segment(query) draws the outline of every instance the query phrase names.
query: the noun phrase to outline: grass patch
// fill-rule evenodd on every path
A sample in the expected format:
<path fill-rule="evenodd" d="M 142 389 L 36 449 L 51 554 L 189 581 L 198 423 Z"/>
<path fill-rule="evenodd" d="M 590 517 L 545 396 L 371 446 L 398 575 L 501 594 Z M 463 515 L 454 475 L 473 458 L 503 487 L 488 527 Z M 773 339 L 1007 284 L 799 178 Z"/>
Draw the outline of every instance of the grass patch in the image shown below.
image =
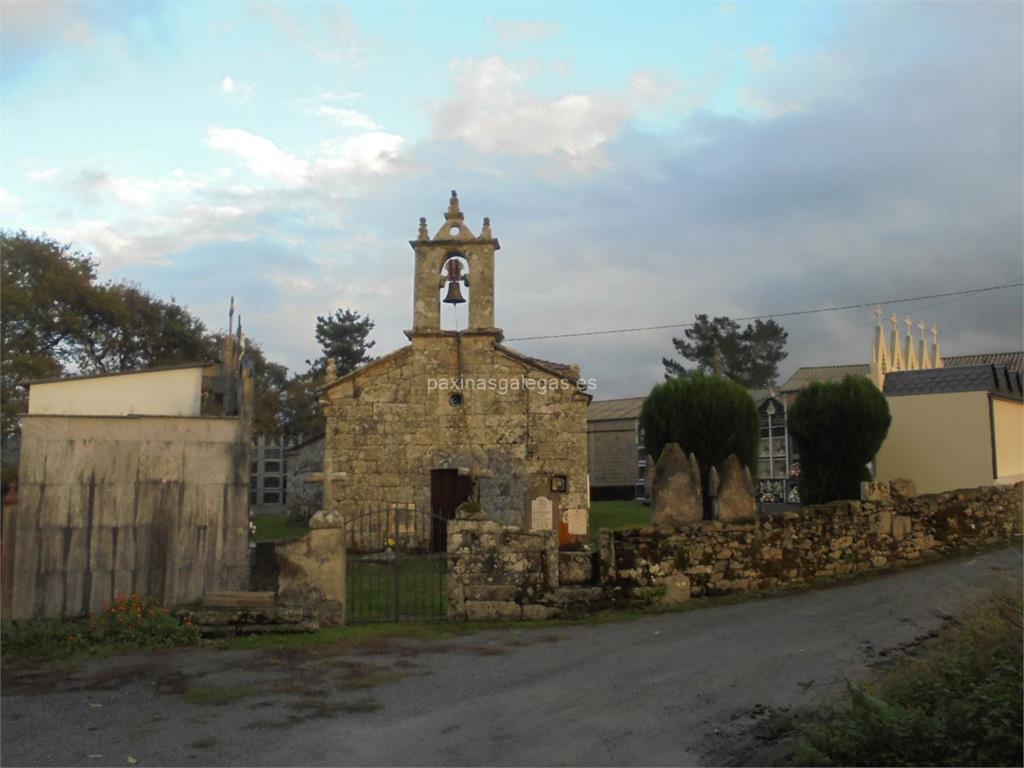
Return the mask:
<path fill-rule="evenodd" d="M 193 688 L 184 693 L 185 700 L 193 704 L 218 706 L 227 704 L 256 695 L 260 692 L 257 688 L 240 687 L 238 688 Z"/>
<path fill-rule="evenodd" d="M 592 542 L 597 542 L 599 529 L 607 528 L 616 530 L 643 527 L 651 525 L 651 507 L 631 501 L 600 501 L 591 503 L 589 526 L 589 536 Z"/>
<path fill-rule="evenodd" d="M 447 615 L 448 602 L 447 585 L 448 581 L 447 560 L 444 556 L 420 554 L 401 554 L 396 562 L 377 553 L 368 555 L 348 554 L 346 580 L 348 620 L 354 623 L 374 622 L 393 620 L 396 614 L 404 619 L 420 618 L 425 620 L 442 619 Z"/>
<path fill-rule="evenodd" d="M 292 540 L 306 535 L 310 531 L 307 525 L 289 525 L 285 513 L 274 513 L 272 514 L 257 514 L 254 518 L 256 530 L 254 539 L 258 542 Z"/>
<path fill-rule="evenodd" d="M 795 765 L 935 765 L 939 766 L 1022 765 L 1022 732 L 1024 725 L 1022 674 L 1022 598 L 1017 584 L 1011 583 L 993 593 L 988 599 L 949 625 L 919 658 L 900 661 L 869 684 L 850 687 L 849 700 L 839 707 L 830 708 L 802 726 L 803 735 L 792 758 Z"/>

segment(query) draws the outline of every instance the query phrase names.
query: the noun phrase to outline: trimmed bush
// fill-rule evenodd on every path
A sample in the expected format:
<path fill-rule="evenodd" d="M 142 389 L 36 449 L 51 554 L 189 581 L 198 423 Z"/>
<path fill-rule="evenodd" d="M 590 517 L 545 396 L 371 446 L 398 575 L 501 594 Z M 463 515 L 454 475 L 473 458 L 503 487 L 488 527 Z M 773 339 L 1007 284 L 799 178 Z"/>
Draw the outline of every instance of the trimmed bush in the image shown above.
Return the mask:
<path fill-rule="evenodd" d="M 678 442 L 686 454 L 694 453 L 700 466 L 706 516 L 710 506 L 706 495 L 710 467 L 721 465 L 730 454 L 734 454 L 756 475 L 760 420 L 754 400 L 742 386 L 722 377 L 697 372 L 673 378 L 655 386 L 643 404 L 639 421 L 643 429 L 646 449 L 656 460 L 667 443 Z"/>
<path fill-rule="evenodd" d="M 870 479 L 867 465 L 876 455 L 889 429 L 891 417 L 885 397 L 867 378 L 848 376 L 840 382 L 813 383 L 798 395 L 788 414 L 788 428 L 800 455 L 800 498 L 806 504 L 824 503 L 841 499 L 859 499 L 861 481 Z"/>

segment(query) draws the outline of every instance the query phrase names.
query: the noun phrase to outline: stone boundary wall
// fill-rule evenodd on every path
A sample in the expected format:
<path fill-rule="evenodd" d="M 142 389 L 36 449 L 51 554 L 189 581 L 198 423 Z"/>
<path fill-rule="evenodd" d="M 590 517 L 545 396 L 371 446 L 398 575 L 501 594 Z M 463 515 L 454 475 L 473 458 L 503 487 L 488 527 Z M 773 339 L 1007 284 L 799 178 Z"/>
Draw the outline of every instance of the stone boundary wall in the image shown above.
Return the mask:
<path fill-rule="evenodd" d="M 316 621 L 319 626 L 333 626 L 345 623 L 346 603 L 346 571 L 347 563 L 345 525 L 341 513 L 320 511 L 309 520 L 310 532 L 299 539 L 259 544 L 253 576 L 253 588 L 274 591 L 276 608 L 300 610 L 306 618 Z"/>
<path fill-rule="evenodd" d="M 249 469 L 248 436 L 245 422 L 234 417 L 94 416 L 30 415 L 23 416 L 18 504 L 2 511 L 2 613 L 5 620 L 76 617 L 100 611 L 117 595 L 137 592 L 157 597 L 170 607 L 198 601 L 207 591 L 244 589 L 249 575 Z"/>
<path fill-rule="evenodd" d="M 836 502 L 772 516 L 739 521 L 704 521 L 673 528 L 646 528 L 620 531 L 602 530 L 600 541 L 601 583 L 610 599 L 617 603 L 658 602 L 668 604 L 696 597 L 806 583 L 815 578 L 862 572 L 931 556 L 953 554 L 980 545 L 1011 541 L 1020 536 L 1024 483 L 1013 486 L 989 487 L 886 500 Z"/>
<path fill-rule="evenodd" d="M 472 505 L 463 505 L 448 525 L 448 616 L 450 620 L 534 620 L 585 613 L 603 601 L 603 590 L 592 583 L 593 570 L 591 553 L 585 551 L 559 551 L 557 531 L 549 530 L 525 531 L 516 526 L 507 526 L 486 518 L 482 510 Z"/>

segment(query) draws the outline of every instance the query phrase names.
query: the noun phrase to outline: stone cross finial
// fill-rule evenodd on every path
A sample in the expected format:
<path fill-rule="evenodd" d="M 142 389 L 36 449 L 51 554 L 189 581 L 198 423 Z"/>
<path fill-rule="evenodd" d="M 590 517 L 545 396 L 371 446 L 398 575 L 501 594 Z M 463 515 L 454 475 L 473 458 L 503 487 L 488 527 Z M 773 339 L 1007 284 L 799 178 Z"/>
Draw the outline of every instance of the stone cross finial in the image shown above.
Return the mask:
<path fill-rule="evenodd" d="M 880 306 L 876 305 L 874 312 L 876 316 L 877 322 L 880 327 L 882 324 L 882 311 Z"/>
<path fill-rule="evenodd" d="M 924 340 L 925 334 L 926 324 L 922 321 L 919 321 L 918 326 L 920 337 Z"/>
<path fill-rule="evenodd" d="M 421 240 L 430 240 L 429 233 L 427 226 L 427 221 L 425 217 L 421 217 L 419 220 L 419 224 L 418 237 Z"/>
<path fill-rule="evenodd" d="M 893 329 L 893 333 L 898 333 L 898 317 L 895 312 L 891 313 L 889 318 Z"/>
<path fill-rule="evenodd" d="M 461 211 L 459 206 L 459 202 L 456 190 L 452 190 L 446 217 L 449 219 L 456 218 L 461 218 Z"/>
<path fill-rule="evenodd" d="M 905 326 L 906 324 L 907 331 L 907 335 L 910 336 L 912 335 L 912 321 L 909 315 L 906 315 L 904 321 Z"/>
<path fill-rule="evenodd" d="M 938 331 L 937 327 L 934 323 L 931 327 L 932 341 L 933 344 L 937 343 Z"/>
<path fill-rule="evenodd" d="M 491 225 L 489 217 L 484 217 L 480 237 L 482 239 L 492 239 Z"/>

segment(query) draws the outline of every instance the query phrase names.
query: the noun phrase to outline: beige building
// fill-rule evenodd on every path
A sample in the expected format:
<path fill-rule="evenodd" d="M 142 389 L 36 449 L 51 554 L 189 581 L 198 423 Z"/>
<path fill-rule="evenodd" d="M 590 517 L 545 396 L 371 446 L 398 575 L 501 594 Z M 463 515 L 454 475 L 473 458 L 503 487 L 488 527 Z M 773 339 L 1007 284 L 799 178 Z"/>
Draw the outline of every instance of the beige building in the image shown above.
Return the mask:
<path fill-rule="evenodd" d="M 119 594 L 140 593 L 160 598 L 168 607 L 198 601 L 206 591 L 246 589 L 249 575 L 249 451 L 252 395 L 252 370 L 241 363 L 241 338 L 227 335 L 223 364 L 200 363 L 152 370 L 33 383 L 30 387 L 28 414 L 22 417 L 17 504 L 2 510 L 2 611 L 5 619 L 60 618 L 99 612 Z"/>
<path fill-rule="evenodd" d="M 200 416 L 202 411 L 204 378 L 209 379 L 215 375 L 215 363 L 194 363 L 132 372 L 122 372 L 31 382 L 28 411 L 32 415 L 71 415 L 116 416 L 144 415 L 157 416 Z"/>
<path fill-rule="evenodd" d="M 1024 480 L 1024 408 L 1020 373 L 992 365 L 978 365 L 932 370 L 889 373 L 885 380 L 885 394 L 892 416 L 892 426 L 875 460 L 877 480 L 886 481 L 902 477 L 914 480 L 919 492 L 930 493 Z"/>
<path fill-rule="evenodd" d="M 431 236 L 422 218 L 417 239 L 412 241 L 415 268 L 413 328 L 405 333 L 412 343 L 340 378 L 328 383 L 322 396 L 326 422 L 324 469 L 324 506 L 353 516 L 380 504 L 409 505 L 449 518 L 457 505 L 471 496 L 479 497 L 490 517 L 512 524 L 560 530 L 563 541 L 587 535 L 588 493 L 586 457 L 586 410 L 591 396 L 580 390 L 578 368 L 530 358 L 501 344 L 503 333 L 495 324 L 495 252 L 500 248 L 485 217 L 479 236 L 468 228 L 454 191 L 442 226 Z M 442 328 L 442 303 L 455 320 L 452 329 Z M 458 313 L 468 304 L 468 319 Z"/>

